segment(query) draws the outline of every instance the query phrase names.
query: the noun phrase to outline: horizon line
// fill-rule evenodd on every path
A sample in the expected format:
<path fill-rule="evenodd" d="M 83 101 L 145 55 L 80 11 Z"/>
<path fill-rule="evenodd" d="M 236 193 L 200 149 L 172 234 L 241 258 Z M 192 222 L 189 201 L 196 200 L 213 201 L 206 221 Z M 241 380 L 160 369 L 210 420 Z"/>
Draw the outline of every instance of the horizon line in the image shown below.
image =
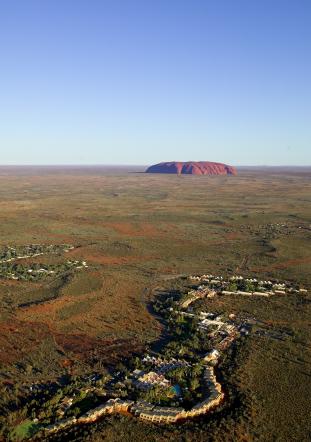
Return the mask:
<path fill-rule="evenodd" d="M 151 164 L 129 164 L 107 163 L 54 163 L 49 164 L 43 163 L 33 164 L 29 164 L 0 164 L 0 167 L 104 167 L 102 166 L 109 167 L 147 167 Z M 296 167 L 307 168 L 311 167 L 311 164 L 306 165 L 298 164 L 235 164 L 231 166 L 238 167 Z M 158 162 L 153 164 L 159 164 Z"/>

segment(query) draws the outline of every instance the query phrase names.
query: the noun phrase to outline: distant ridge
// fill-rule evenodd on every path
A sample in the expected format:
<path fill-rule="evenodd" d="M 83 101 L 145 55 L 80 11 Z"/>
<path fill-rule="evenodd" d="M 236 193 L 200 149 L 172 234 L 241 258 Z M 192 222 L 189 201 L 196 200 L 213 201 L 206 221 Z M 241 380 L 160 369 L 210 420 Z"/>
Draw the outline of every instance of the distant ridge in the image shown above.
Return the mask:
<path fill-rule="evenodd" d="M 164 162 L 153 165 L 147 168 L 146 173 L 180 174 L 205 175 L 235 175 L 238 173 L 234 167 L 221 163 L 212 162 L 206 161 L 194 162 L 196 161 L 190 161 L 188 162 Z"/>

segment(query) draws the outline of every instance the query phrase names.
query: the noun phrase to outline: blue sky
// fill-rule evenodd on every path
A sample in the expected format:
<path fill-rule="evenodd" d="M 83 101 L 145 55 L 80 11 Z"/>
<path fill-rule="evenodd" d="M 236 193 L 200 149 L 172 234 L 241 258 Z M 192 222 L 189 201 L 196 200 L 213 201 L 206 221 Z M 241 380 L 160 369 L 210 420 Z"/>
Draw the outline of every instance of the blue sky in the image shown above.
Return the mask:
<path fill-rule="evenodd" d="M 48 0 L 0 1 L 0 164 L 145 164 L 173 160 L 210 160 L 239 165 L 311 164 L 311 1 L 307 0 L 127 0 Z"/>

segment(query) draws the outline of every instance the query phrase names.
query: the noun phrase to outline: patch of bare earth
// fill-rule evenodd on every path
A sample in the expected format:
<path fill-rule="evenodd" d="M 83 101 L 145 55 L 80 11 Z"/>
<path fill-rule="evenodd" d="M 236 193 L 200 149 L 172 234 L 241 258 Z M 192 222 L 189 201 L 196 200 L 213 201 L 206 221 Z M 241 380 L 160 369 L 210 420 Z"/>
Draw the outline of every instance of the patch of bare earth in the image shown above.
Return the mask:
<path fill-rule="evenodd" d="M 114 339 L 100 339 L 91 337 L 84 334 L 67 334 L 55 333 L 54 337 L 58 345 L 62 347 L 63 351 L 67 354 L 72 354 L 75 358 L 86 361 L 89 363 L 94 363 L 99 360 L 103 363 L 117 363 L 120 357 L 126 357 L 131 355 L 133 351 L 142 351 L 142 346 L 136 340 Z"/>
<path fill-rule="evenodd" d="M 41 341 L 49 335 L 49 328 L 44 324 L 40 323 L 26 322 L 13 319 L 8 322 L 4 322 L 0 323 L 0 362 L 9 364 L 19 360 L 24 355 L 32 351 L 35 347 L 41 343 Z"/>
<path fill-rule="evenodd" d="M 152 237 L 160 235 L 161 233 L 155 226 L 149 223 L 140 223 L 136 224 L 127 222 L 117 222 L 115 223 L 105 223 L 104 226 L 111 228 L 116 232 L 123 235 L 134 237 L 144 236 L 145 237 Z"/>

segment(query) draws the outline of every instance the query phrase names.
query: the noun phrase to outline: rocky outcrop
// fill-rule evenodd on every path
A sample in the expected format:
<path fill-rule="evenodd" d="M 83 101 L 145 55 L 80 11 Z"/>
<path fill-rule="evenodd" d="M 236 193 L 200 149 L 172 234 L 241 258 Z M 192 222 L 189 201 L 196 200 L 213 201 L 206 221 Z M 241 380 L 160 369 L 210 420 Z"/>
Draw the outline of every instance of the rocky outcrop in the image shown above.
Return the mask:
<path fill-rule="evenodd" d="M 165 162 L 150 166 L 146 171 L 146 173 L 154 173 L 177 174 L 207 175 L 236 175 L 237 173 L 235 168 L 231 166 L 221 163 L 211 162 L 205 161 L 195 162 L 189 161 L 191 162 Z"/>

